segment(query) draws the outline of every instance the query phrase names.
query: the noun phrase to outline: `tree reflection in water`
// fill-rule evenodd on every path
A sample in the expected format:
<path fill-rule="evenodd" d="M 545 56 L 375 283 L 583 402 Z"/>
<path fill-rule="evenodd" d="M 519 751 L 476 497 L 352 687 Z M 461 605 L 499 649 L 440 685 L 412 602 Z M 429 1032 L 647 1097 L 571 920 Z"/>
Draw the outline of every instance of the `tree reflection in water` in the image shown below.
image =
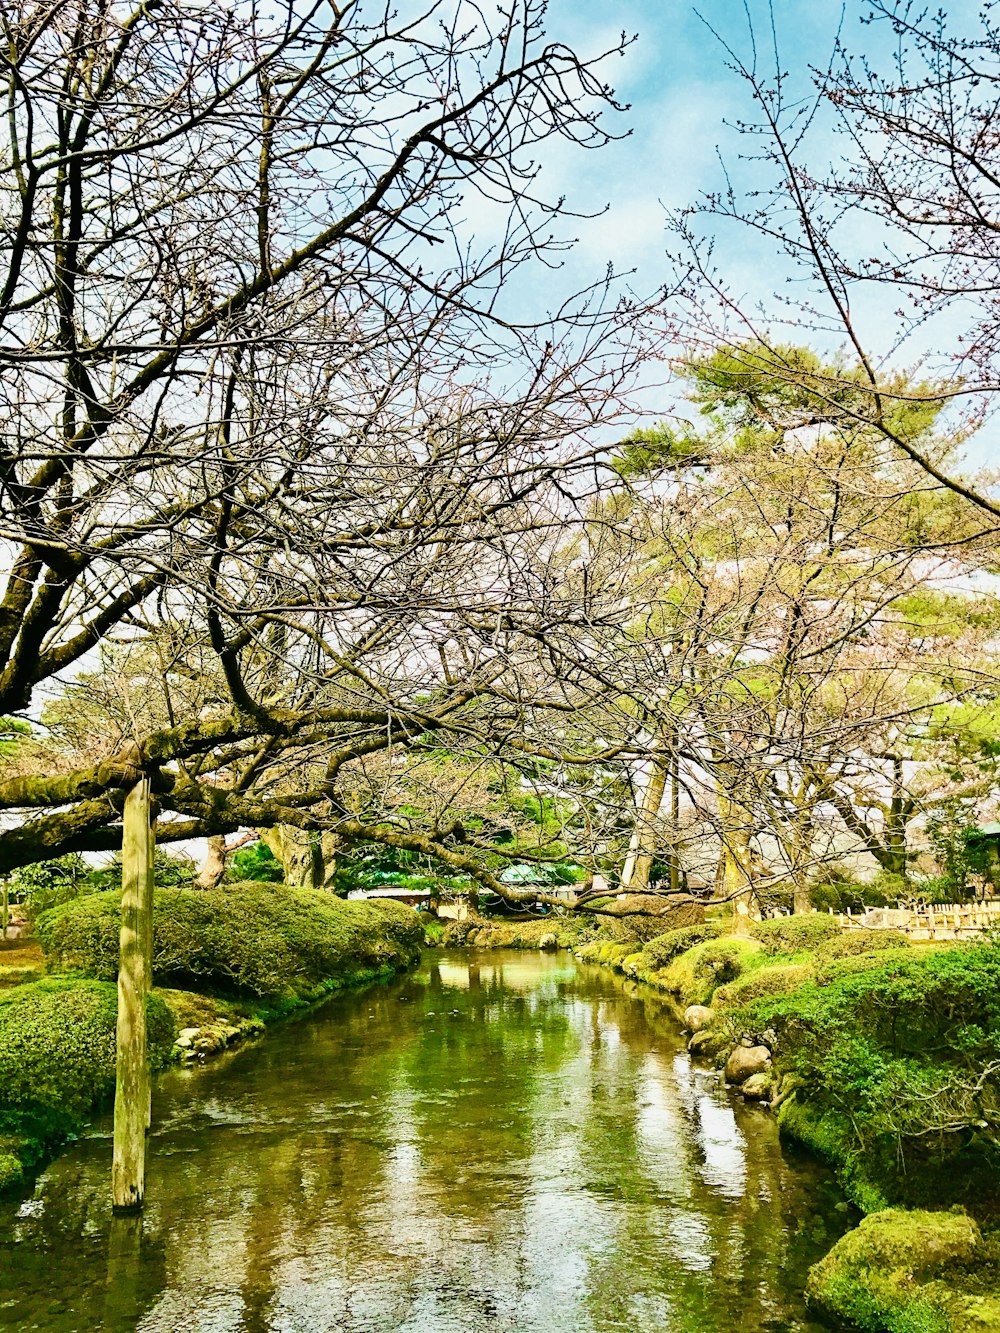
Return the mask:
<path fill-rule="evenodd" d="M 344 1333 L 486 1333 L 591 1333 L 638 1328 L 659 1333 L 810 1329 L 800 1298 L 806 1270 L 847 1225 L 826 1172 L 781 1152 L 771 1117 L 733 1102 L 710 1073 L 691 1066 L 670 1011 L 641 988 L 556 954 L 433 954 L 418 973 L 393 985 L 335 999 L 309 1019 L 276 1030 L 257 1046 L 163 1079 L 151 1147 L 148 1209 L 142 1222 L 110 1219 L 105 1190 L 109 1125 L 101 1121 L 42 1175 L 32 1197 L 0 1209 L 0 1329 L 137 1329 L 155 1333 L 264 1333 L 329 1329 Z"/>

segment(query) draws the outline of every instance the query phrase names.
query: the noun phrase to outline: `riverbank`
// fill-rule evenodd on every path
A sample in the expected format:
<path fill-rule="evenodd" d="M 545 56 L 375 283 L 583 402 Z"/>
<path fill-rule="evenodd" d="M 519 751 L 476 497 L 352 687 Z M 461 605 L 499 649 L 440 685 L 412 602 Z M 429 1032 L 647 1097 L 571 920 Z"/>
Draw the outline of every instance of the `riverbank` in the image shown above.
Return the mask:
<path fill-rule="evenodd" d="M 418 914 L 397 903 L 343 901 L 333 896 L 256 883 L 206 892 L 178 889 L 157 890 L 153 926 L 153 991 L 146 1004 L 150 1063 L 156 1072 L 174 1063 L 201 1060 L 263 1030 L 265 1026 L 305 1011 L 335 992 L 388 979 L 416 963 L 424 940 Z M 0 1190 L 16 1188 L 110 1100 L 115 1080 L 116 975 L 120 914 L 117 894 L 99 892 L 43 915 L 37 925 L 49 975 L 0 989 Z"/>
<path fill-rule="evenodd" d="M 878 1333 L 967 1333 L 1000 1327 L 1000 1124 L 997 1105 L 1000 1070 L 1000 948 L 990 942 L 944 946 L 916 946 L 889 931 L 843 931 L 826 915 L 809 915 L 744 925 L 744 933 L 730 933 L 731 921 L 713 921 L 662 935 L 643 946 L 592 940 L 574 950 L 579 960 L 606 966 L 655 988 L 684 1015 L 693 1054 L 714 1064 L 744 1098 L 775 1109 L 781 1134 L 830 1161 L 851 1201 L 871 1216 L 835 1246 L 810 1277 L 809 1296 L 818 1308 L 851 1326 Z"/>

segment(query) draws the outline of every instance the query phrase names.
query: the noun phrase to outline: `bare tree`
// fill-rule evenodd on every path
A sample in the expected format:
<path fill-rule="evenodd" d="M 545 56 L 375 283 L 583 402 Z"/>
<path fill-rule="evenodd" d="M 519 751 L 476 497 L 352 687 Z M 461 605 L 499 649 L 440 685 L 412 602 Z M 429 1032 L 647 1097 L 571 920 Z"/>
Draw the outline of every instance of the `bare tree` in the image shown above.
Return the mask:
<path fill-rule="evenodd" d="M 872 0 L 855 43 L 842 22 L 829 64 L 813 71 L 811 97 L 790 68 L 779 24 L 773 44 L 753 34 L 747 58 L 719 35 L 727 63 L 751 96 L 757 117 L 739 121 L 754 185 L 745 191 L 732 182 L 675 218 L 686 301 L 678 310 L 677 331 L 690 346 L 728 346 L 768 358 L 776 382 L 809 384 L 818 413 L 877 431 L 891 454 L 906 456 L 942 487 L 972 501 L 994 536 L 1000 505 L 990 480 L 964 477 L 953 455 L 925 448 L 913 432 L 913 405 L 947 403 L 957 438 L 992 430 L 998 380 L 1000 278 L 997 101 L 1000 88 L 998 6 L 990 0 L 960 30 L 944 9 L 920 10 L 905 0 Z M 726 276 L 726 223 L 754 231 L 787 283 L 762 309 L 735 295 Z M 790 330 L 795 343 L 814 338 L 846 349 L 843 361 L 811 376 L 785 352 Z M 874 45 L 863 36 L 873 27 L 892 37 L 884 60 L 868 55 Z M 917 364 L 932 371 L 927 382 L 899 373 Z M 718 245 L 706 241 L 704 221 L 720 228 Z M 830 143 L 840 150 L 831 163 Z"/>
<path fill-rule="evenodd" d="M 3 536 L 12 560 L 0 612 L 0 710 L 29 711 L 107 636 L 168 624 L 187 654 L 212 657 L 216 693 L 195 717 L 170 703 L 153 740 L 132 730 L 146 768 L 195 764 L 153 784 L 203 833 L 231 827 L 221 786 L 197 789 L 198 764 L 249 762 L 239 747 L 290 748 L 304 728 L 315 745 L 346 726 L 356 749 L 428 729 L 476 697 L 490 638 L 533 610 L 516 542 L 555 521 L 568 462 L 592 448 L 583 437 L 617 411 L 639 356 L 641 311 L 602 282 L 539 318 L 523 319 L 510 302 L 522 266 L 564 248 L 552 222 L 567 210 L 539 195 L 534 149 L 553 138 L 593 147 L 609 140 L 600 115 L 616 106 L 593 61 L 545 39 L 542 4 L 525 0 L 491 18 L 467 5 L 442 24 L 435 8 L 278 4 L 272 16 L 205 3 L 131 7 L 23 2 L 5 15 L 6 126 L 2 301 Z M 8 830 L 4 863 L 104 840 L 136 758 L 128 748 L 75 771 L 12 776 L 0 794 L 5 809 L 72 808 Z M 462 219 L 477 200 L 494 232 L 478 249 Z M 463 647 L 440 656 L 457 619 Z"/>

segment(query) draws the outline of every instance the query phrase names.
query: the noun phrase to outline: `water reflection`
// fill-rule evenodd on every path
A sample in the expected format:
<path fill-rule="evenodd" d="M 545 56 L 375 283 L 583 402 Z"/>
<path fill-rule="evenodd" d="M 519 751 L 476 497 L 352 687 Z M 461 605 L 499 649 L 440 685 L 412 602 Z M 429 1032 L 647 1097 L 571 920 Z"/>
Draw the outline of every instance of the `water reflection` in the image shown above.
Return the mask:
<path fill-rule="evenodd" d="M 107 1206 L 108 1123 L 101 1123 L 48 1169 L 31 1198 L 0 1209 L 0 1329 L 138 1329 L 148 1333 L 314 1333 L 452 1333 L 598 1333 L 621 1329 L 658 1333 L 746 1333 L 811 1329 L 799 1297 L 806 1269 L 844 1226 L 828 1181 L 817 1167 L 782 1156 L 770 1118 L 732 1103 L 712 1076 L 690 1064 L 672 1019 L 655 997 L 556 955 L 480 955 L 433 957 L 417 975 L 393 986 L 335 1000 L 316 1015 L 210 1067 L 173 1073 L 159 1085 L 149 1167 L 149 1204 L 144 1220 L 110 1218 Z"/>

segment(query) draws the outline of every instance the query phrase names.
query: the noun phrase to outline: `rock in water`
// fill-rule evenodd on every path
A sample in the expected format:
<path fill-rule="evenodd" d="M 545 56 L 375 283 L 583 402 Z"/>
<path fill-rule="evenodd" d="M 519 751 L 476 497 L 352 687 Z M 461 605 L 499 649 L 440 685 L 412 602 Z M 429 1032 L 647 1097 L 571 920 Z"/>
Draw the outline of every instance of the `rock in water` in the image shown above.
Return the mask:
<path fill-rule="evenodd" d="M 747 1100 L 764 1101 L 769 1099 L 772 1091 L 772 1081 L 769 1071 L 751 1075 L 742 1083 L 740 1091 Z"/>
<path fill-rule="evenodd" d="M 751 1047 L 739 1046 L 733 1050 L 726 1063 L 724 1073 L 727 1082 L 738 1086 L 754 1075 L 765 1073 L 771 1068 L 771 1052 L 766 1046 L 755 1046 Z"/>
<path fill-rule="evenodd" d="M 689 1032 L 696 1033 L 711 1025 L 715 1015 L 714 1010 L 710 1007 L 702 1005 L 691 1005 L 684 1012 L 684 1023 Z"/>

